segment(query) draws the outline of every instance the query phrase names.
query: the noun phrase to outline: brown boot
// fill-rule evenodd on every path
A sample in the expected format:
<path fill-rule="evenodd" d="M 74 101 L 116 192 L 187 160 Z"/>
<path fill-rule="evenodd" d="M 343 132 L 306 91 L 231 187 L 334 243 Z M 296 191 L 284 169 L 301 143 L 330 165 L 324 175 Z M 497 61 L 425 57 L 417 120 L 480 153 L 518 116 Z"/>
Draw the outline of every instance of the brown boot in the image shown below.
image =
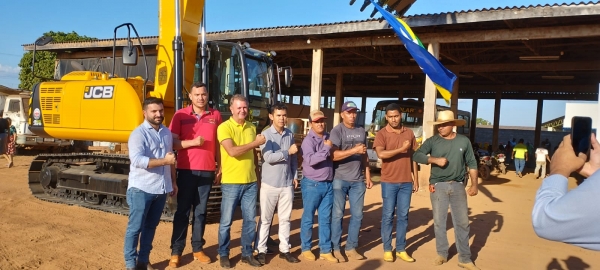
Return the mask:
<path fill-rule="evenodd" d="M 178 268 L 179 266 L 180 260 L 180 256 L 178 255 L 172 255 L 168 265 L 171 268 Z"/>
<path fill-rule="evenodd" d="M 211 261 L 210 257 L 207 256 L 203 251 L 199 251 L 194 253 L 193 254 L 194 259 L 197 260 L 202 263 L 210 263 Z"/>
<path fill-rule="evenodd" d="M 339 263 L 339 260 L 333 256 L 333 253 L 322 253 L 324 254 L 320 254 L 320 259 L 326 260 L 327 261 L 331 263 Z"/>
<path fill-rule="evenodd" d="M 476 266 L 475 266 L 473 262 L 465 263 L 460 263 L 459 261 L 458 265 L 459 267 L 464 268 L 470 270 L 479 270 L 481 269 Z"/>
<path fill-rule="evenodd" d="M 307 250 L 302 252 L 302 256 L 307 259 L 313 261 L 317 260 L 316 259 L 315 255 L 311 252 L 313 251 Z"/>
<path fill-rule="evenodd" d="M 351 258 L 357 260 L 364 260 L 365 258 L 365 257 L 357 252 L 356 249 L 351 249 L 353 250 L 347 250 L 345 251 L 346 255 L 349 259 Z"/>
<path fill-rule="evenodd" d="M 442 255 L 436 255 L 438 256 L 434 259 L 433 264 L 437 266 L 438 265 L 442 265 L 442 264 L 447 262 L 447 259 L 446 258 L 441 256 Z"/>

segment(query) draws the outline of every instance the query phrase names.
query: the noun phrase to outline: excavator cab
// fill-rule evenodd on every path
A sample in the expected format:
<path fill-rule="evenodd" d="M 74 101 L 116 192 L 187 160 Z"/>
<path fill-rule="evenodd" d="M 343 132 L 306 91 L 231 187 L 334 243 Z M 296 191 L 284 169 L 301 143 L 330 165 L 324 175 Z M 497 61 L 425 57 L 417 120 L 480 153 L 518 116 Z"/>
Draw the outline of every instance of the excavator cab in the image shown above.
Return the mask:
<path fill-rule="evenodd" d="M 246 44 L 242 44 L 227 42 L 210 42 L 208 45 L 209 51 L 207 84 L 211 101 L 212 107 L 220 111 L 224 119 L 231 115 L 229 104 L 231 97 L 236 94 L 241 94 L 247 97 L 249 102 L 249 112 L 247 120 L 256 125 L 259 131 L 268 124 L 268 110 L 270 106 L 276 99 L 276 89 L 275 91 L 277 69 L 271 58 L 264 52 L 252 49 Z M 196 78 L 201 77 L 201 63 L 196 64 Z M 199 57 L 197 61 L 202 61 Z"/>

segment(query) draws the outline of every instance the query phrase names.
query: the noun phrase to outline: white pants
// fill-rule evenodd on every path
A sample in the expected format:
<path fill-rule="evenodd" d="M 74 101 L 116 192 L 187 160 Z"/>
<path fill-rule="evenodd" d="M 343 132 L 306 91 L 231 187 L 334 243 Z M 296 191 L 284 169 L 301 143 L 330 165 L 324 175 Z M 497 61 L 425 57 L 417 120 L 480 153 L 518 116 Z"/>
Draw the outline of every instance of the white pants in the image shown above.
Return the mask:
<path fill-rule="evenodd" d="M 542 173 L 539 177 L 542 178 L 546 177 L 546 161 L 536 161 L 535 174 L 536 178 L 538 175 L 539 170 L 541 167 Z"/>
<path fill-rule="evenodd" d="M 266 253 L 267 247 L 267 240 L 269 236 L 269 232 L 274 214 L 275 209 L 277 206 L 279 221 L 279 249 L 281 253 L 288 253 L 290 249 L 289 239 L 290 235 L 290 220 L 292 209 L 294 193 L 293 186 L 277 188 L 262 183 L 260 189 L 260 221 L 258 235 L 258 243 L 257 248 L 260 253 Z"/>

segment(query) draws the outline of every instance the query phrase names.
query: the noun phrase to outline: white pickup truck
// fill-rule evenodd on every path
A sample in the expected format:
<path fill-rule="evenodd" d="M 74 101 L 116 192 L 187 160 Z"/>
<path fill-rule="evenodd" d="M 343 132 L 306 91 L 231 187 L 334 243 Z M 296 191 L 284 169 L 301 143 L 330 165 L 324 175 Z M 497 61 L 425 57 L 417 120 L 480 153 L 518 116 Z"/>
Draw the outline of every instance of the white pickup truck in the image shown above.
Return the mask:
<path fill-rule="evenodd" d="M 27 91 L 12 91 L 8 92 L 0 92 L 0 116 L 4 118 L 10 118 L 17 131 L 17 138 L 16 145 L 18 148 L 35 149 L 46 149 L 53 148 L 53 150 L 57 150 L 61 148 L 70 147 L 73 143 L 69 140 L 62 140 L 51 138 L 42 138 L 32 133 L 28 128 L 29 105 L 30 93 Z"/>

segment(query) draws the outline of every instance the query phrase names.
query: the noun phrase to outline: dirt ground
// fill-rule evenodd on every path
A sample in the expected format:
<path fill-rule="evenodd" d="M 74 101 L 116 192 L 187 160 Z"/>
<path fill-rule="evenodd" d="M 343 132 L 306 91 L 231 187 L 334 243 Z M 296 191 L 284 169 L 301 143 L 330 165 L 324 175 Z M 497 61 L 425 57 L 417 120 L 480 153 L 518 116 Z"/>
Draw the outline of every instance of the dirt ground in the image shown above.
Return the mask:
<path fill-rule="evenodd" d="M 123 269 L 123 238 L 128 217 L 87 209 L 82 207 L 57 204 L 41 201 L 31 196 L 27 186 L 27 170 L 32 157 L 16 157 L 15 167 L 8 169 L 0 160 L 0 269 Z M 530 216 L 536 190 L 541 183 L 531 173 L 519 179 L 510 171 L 507 175 L 497 176 L 493 174 L 489 180 L 483 182 L 478 196 L 469 198 L 471 226 L 471 247 L 473 260 L 481 269 L 600 269 L 600 257 L 597 252 L 537 238 L 532 228 Z M 301 262 L 297 264 L 286 263 L 275 255 L 267 256 L 267 264 L 262 268 L 275 269 L 396 269 L 400 267 L 412 269 L 458 269 L 455 245 L 451 247 L 449 263 L 434 268 L 431 263 L 436 255 L 431 208 L 428 193 L 422 190 L 413 196 L 409 220 L 409 231 L 407 237 L 407 251 L 416 259 L 415 263 L 409 264 L 402 261 L 391 263 L 382 261 L 383 250 L 380 237 L 381 191 L 378 184 L 366 193 L 365 212 L 358 250 L 366 255 L 367 260 L 343 262 L 335 265 L 322 261 L 308 261 L 300 257 Z M 216 257 L 218 224 L 208 224 L 206 231 L 206 252 L 216 261 L 206 266 L 192 260 L 189 242 L 184 254 L 182 269 L 220 269 Z M 172 223 L 161 223 L 157 229 L 151 261 L 157 270 L 167 268 Z M 233 223 L 231 259 L 236 269 L 251 269 L 248 265 L 241 264 L 239 244 L 241 221 L 237 220 Z M 297 257 L 300 253 L 299 225 L 302 209 L 294 209 L 291 234 L 292 252 Z M 450 243 L 454 242 L 453 229 L 449 226 L 448 234 Z M 317 241 L 317 233 L 314 229 L 314 246 Z M 276 228 L 272 233 L 277 240 Z M 573 179 L 570 186 L 576 186 Z"/>

